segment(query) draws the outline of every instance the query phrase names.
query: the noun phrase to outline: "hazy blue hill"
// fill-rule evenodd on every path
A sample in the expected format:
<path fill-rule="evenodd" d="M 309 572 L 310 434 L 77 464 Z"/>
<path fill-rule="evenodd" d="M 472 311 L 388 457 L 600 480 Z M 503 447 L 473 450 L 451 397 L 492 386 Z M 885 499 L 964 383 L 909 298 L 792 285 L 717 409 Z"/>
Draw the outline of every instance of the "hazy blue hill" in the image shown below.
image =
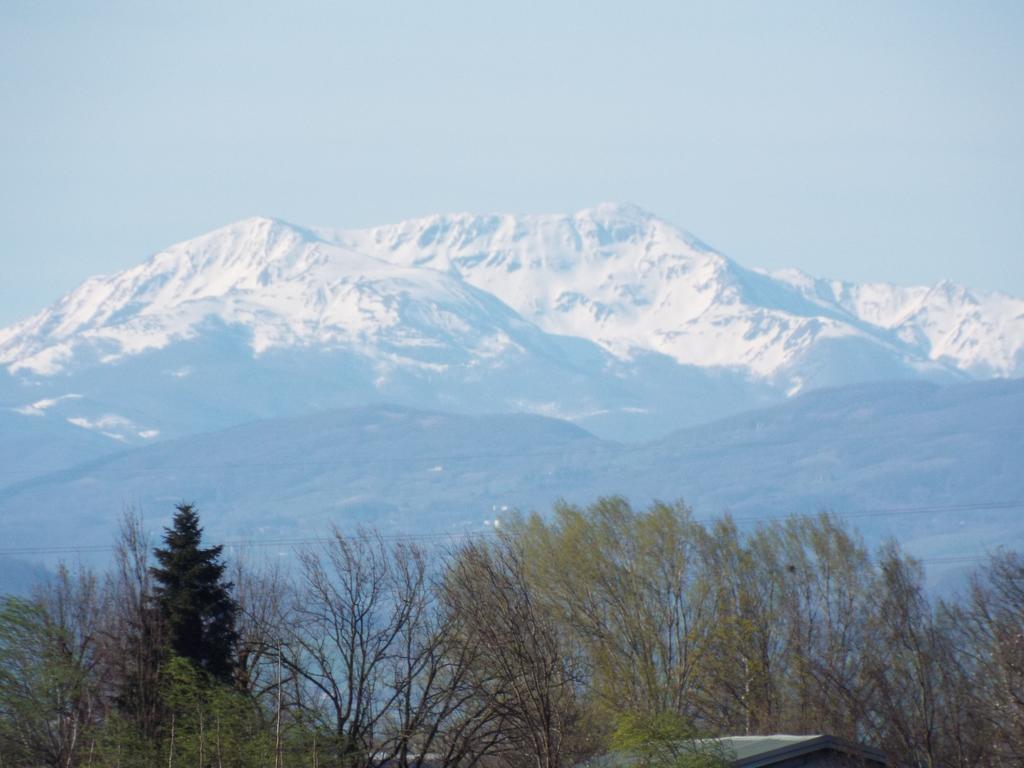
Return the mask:
<path fill-rule="evenodd" d="M 42 583 L 51 575 L 45 568 L 36 563 L 17 558 L 0 555 L 0 596 L 11 594 L 19 596 L 28 596 L 32 591 L 33 587 Z"/>
<path fill-rule="evenodd" d="M 0 488 L 17 483 L 31 476 L 48 473 L 116 452 L 123 449 L 117 442 L 97 433 L 78 428 L 64 421 L 40 416 L 29 416 L 0 408 Z"/>
<path fill-rule="evenodd" d="M 995 545 L 1024 545 L 1024 507 L 860 516 L 866 511 L 908 507 L 941 507 L 1024 500 L 1024 380 L 1011 380 L 947 386 L 908 382 L 819 390 L 773 407 L 683 430 L 650 444 L 630 445 L 604 441 L 566 422 L 529 415 L 459 416 L 387 405 L 328 411 L 316 415 L 260 421 L 212 433 L 137 448 L 0 490 L 0 506 L 7 546 L 106 544 L 124 505 L 141 506 L 155 527 L 167 518 L 175 501 L 196 501 L 211 534 L 222 539 L 295 539 L 321 534 L 331 522 L 347 528 L 365 524 L 402 534 L 484 530 L 507 509 L 547 510 L 558 497 L 584 503 L 601 494 L 620 493 L 642 504 L 652 498 L 685 498 L 702 518 L 730 510 L 738 517 L 763 517 L 828 509 L 851 515 L 872 543 L 894 534 L 924 557 L 970 554 Z"/>
<path fill-rule="evenodd" d="M 621 476 L 644 467 L 643 485 L 649 494 L 668 496 L 681 486 L 698 510 L 731 509 L 738 517 L 813 511 L 828 508 L 844 514 L 901 507 L 943 506 L 1024 500 L 1024 380 L 1011 380 L 944 387 L 921 383 L 866 385 L 814 392 L 780 406 L 749 413 L 679 432 L 616 459 Z M 1019 508 L 955 513 L 869 516 L 857 522 L 875 537 L 894 534 L 927 552 L 964 550 L 1024 540 L 1024 502 Z"/>
<path fill-rule="evenodd" d="M 256 422 L 205 435 L 173 440 L 128 451 L 72 469 L 33 479 L 0 492 L 0 514 L 9 521 L 9 541 L 39 543 L 42 523 L 47 544 L 104 543 L 125 504 L 162 519 L 168 517 L 172 505 L 185 498 L 199 504 L 210 532 L 230 538 L 295 537 L 323 532 L 331 523 L 347 526 L 370 524 L 391 531 L 478 529 L 496 514 L 492 507 L 557 496 L 565 469 L 579 463 L 581 471 L 606 463 L 615 447 L 566 422 L 529 415 L 485 416 L 475 417 L 426 412 L 391 405 L 329 411 L 316 415 Z"/>

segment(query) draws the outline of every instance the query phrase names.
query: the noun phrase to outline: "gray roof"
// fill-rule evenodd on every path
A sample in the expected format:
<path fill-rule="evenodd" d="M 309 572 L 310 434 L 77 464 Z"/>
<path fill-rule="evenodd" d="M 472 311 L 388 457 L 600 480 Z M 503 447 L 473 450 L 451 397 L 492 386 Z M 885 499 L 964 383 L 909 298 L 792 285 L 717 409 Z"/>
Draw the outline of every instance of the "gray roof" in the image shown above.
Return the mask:
<path fill-rule="evenodd" d="M 873 748 L 825 735 L 796 735 L 776 734 L 761 736 L 736 736 L 707 740 L 719 744 L 725 754 L 736 768 L 755 768 L 772 765 L 782 760 L 822 750 L 832 750 L 875 762 L 880 765 L 886 765 L 887 761 L 883 753 Z"/>
<path fill-rule="evenodd" d="M 781 749 L 786 749 L 821 738 L 821 735 L 790 735 L 778 734 L 763 736 L 742 736 L 726 737 L 714 740 L 722 746 L 728 755 L 738 760 L 769 754 Z"/>
<path fill-rule="evenodd" d="M 703 739 L 679 744 L 683 751 L 706 752 L 719 755 L 730 763 L 733 768 L 766 768 L 786 760 L 822 750 L 830 750 L 862 759 L 869 765 L 887 766 L 888 762 L 884 754 L 878 750 L 831 736 L 818 734 L 804 735 L 775 734 L 755 736 L 737 736 Z M 619 753 L 605 755 L 589 761 L 584 765 L 589 768 L 628 768 L 636 765 L 637 760 L 635 755 Z"/>

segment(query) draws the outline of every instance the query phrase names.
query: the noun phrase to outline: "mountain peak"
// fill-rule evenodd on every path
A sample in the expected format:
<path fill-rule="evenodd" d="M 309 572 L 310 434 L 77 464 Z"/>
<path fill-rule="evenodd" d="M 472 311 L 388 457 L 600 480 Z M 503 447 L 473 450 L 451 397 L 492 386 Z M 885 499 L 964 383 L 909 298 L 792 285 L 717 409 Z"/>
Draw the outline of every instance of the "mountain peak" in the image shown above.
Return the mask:
<path fill-rule="evenodd" d="M 574 214 L 573 219 L 589 219 L 605 221 L 618 221 L 636 223 L 644 223 L 656 218 L 654 214 L 632 202 L 615 202 L 605 201 L 591 207 L 583 209 Z"/>
<path fill-rule="evenodd" d="M 248 248 L 273 250 L 276 245 L 283 243 L 290 246 L 302 241 L 319 239 L 315 233 L 308 229 L 278 218 L 262 216 L 254 216 L 235 221 L 169 247 L 163 253 L 194 252 L 211 247 L 221 250 L 232 248 L 236 250 Z"/>
<path fill-rule="evenodd" d="M 741 370 L 757 378 L 804 378 L 794 373 L 816 349 L 867 346 L 872 353 L 858 352 L 857 369 L 881 359 L 900 361 L 875 377 L 889 376 L 902 366 L 969 370 L 981 375 L 1018 375 L 1024 364 L 1024 302 L 1006 296 L 969 291 L 946 281 L 930 288 L 900 288 L 883 284 L 860 285 L 819 279 L 797 272 L 766 273 L 745 269 L 692 236 L 633 203 L 606 202 L 569 214 L 440 214 L 363 230 L 312 230 L 264 215 L 246 218 L 168 248 L 145 263 L 108 278 L 94 278 L 35 317 L 0 332 L 0 364 L 44 372 L 56 371 L 74 340 L 102 338 L 120 352 L 103 354 L 113 360 L 125 350 L 146 349 L 197 331 L 201 319 L 212 315 L 252 331 L 256 351 L 276 344 L 325 343 L 394 328 L 410 294 L 432 306 L 445 303 L 466 310 L 499 300 L 546 333 L 586 339 L 626 361 L 638 352 L 661 354 L 682 365 Z"/>

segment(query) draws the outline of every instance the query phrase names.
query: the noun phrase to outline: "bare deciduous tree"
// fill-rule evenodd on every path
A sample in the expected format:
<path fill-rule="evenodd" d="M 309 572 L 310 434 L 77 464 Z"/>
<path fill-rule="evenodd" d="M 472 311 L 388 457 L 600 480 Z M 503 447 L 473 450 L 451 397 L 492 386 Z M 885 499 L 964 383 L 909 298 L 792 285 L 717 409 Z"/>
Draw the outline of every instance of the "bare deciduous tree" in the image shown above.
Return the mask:
<path fill-rule="evenodd" d="M 965 684 L 974 701 L 974 708 L 988 737 L 986 744 L 1005 765 L 1024 765 L 1024 558 L 1013 552 L 1002 552 L 993 556 L 987 566 L 973 577 L 969 597 L 964 605 L 946 607 L 962 634 L 960 646 L 968 654 L 969 678 Z"/>
<path fill-rule="evenodd" d="M 579 662 L 572 652 L 562 629 L 534 592 L 528 578 L 522 550 L 514 538 L 507 537 L 492 545 L 469 543 L 459 550 L 450 568 L 445 585 L 446 602 L 458 621 L 464 644 L 476 649 L 471 678 L 480 698 L 501 716 L 501 725 L 521 758 L 537 768 L 560 768 L 566 760 L 572 733 L 580 715 L 577 699 L 577 687 L 581 681 Z"/>
<path fill-rule="evenodd" d="M 162 622 L 154 604 L 150 571 L 150 548 L 141 514 L 129 509 L 123 513 L 118 537 L 115 543 L 113 567 L 105 581 L 101 653 L 104 680 L 118 709 L 139 731 L 145 739 L 156 739 L 161 724 L 160 671 L 164 658 Z"/>
<path fill-rule="evenodd" d="M 31 600 L 0 598 L 0 753 L 9 755 L 27 765 L 43 765 L 55 768 L 72 768 L 79 764 L 81 756 L 91 752 L 96 729 L 102 720 L 104 703 L 97 673 L 97 640 L 101 610 L 97 580 L 94 574 L 84 568 L 73 572 L 61 564 L 54 579 L 39 587 Z"/>

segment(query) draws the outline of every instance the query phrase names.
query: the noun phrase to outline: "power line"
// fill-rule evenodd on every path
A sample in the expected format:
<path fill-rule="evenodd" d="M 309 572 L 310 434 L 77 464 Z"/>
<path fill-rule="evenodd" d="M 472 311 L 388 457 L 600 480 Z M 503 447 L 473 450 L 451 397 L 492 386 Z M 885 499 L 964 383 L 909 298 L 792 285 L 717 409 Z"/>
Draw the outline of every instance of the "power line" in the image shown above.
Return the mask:
<path fill-rule="evenodd" d="M 321 537 L 317 538 L 281 540 L 257 540 L 224 542 L 224 546 L 229 548 L 266 547 L 276 546 L 289 547 L 305 546 L 328 543 L 330 539 Z M 0 555 L 19 554 L 92 554 L 113 551 L 114 547 L 106 545 L 77 547 L 0 550 Z M 477 531 L 458 534 L 454 533 L 441 535 L 422 535 L 382 536 L 382 540 L 415 543 L 421 542 L 425 539 L 432 540 L 444 539 L 451 541 L 488 537 L 493 535 L 495 531 Z M 949 564 L 966 564 L 986 561 L 990 557 L 986 552 L 963 555 L 939 556 L 928 558 L 914 558 L 918 562 L 928 565 Z"/>
<path fill-rule="evenodd" d="M 937 514 L 955 512 L 1005 510 L 1024 508 L 1024 500 L 978 502 L 965 504 L 921 506 L 913 507 L 885 507 L 840 513 L 827 513 L 841 519 L 852 519 L 876 517 L 895 517 L 904 515 Z M 732 518 L 736 523 L 766 522 L 785 519 L 789 517 L 804 518 L 817 516 L 813 514 L 798 514 L 794 515 L 780 515 Z"/>
<path fill-rule="evenodd" d="M 75 472 L 84 475 L 99 473 L 113 473 L 128 475 L 179 472 L 217 472 L 245 469 L 334 467 L 351 465 L 386 464 L 437 464 L 448 462 L 510 458 L 525 458 L 559 456 L 568 456 L 574 458 L 584 458 L 587 454 L 606 451 L 605 446 L 593 445 L 568 453 L 566 449 L 555 449 L 544 451 L 509 451 L 489 453 L 476 453 L 395 457 L 350 457 L 328 461 L 296 461 L 234 462 L 219 464 L 181 464 L 153 467 L 124 467 L 99 465 L 95 466 L 82 465 L 61 469 L 28 469 L 0 471 L 0 476 L 28 475 L 32 477 L 45 477 Z M 104 462 L 102 458 L 94 461 Z"/>
<path fill-rule="evenodd" d="M 896 517 L 904 515 L 937 514 L 956 512 L 1024 509 L 1024 501 L 994 501 L 968 504 L 878 508 L 841 513 L 824 513 L 839 519 L 853 519 L 871 517 Z M 493 528 L 470 531 L 450 531 L 392 534 L 374 534 L 384 541 L 417 543 L 422 542 L 455 541 L 493 535 L 497 531 Z M 10 548 L 0 549 L 0 555 L 16 556 L 22 555 L 88 554 L 110 552 L 115 549 L 115 545 L 65 545 Z M 249 539 L 223 541 L 223 546 L 230 548 L 265 547 L 291 547 L 315 545 L 330 542 L 330 537 Z M 811 519 L 822 513 L 784 514 L 770 516 L 738 517 L 730 518 L 738 524 L 765 522 L 784 522 L 789 519 Z M 928 559 L 921 562 L 966 562 L 985 559 L 985 555 L 960 555 Z M 709 524 L 726 518 L 722 516 L 694 518 L 696 522 Z"/>
<path fill-rule="evenodd" d="M 67 545 L 63 546 L 47 546 L 0 549 L 0 555 L 101 553 L 114 551 L 116 547 L 112 545 Z M 443 532 L 412 534 L 375 534 L 380 540 L 398 542 L 412 542 L 446 540 L 455 540 L 492 535 L 494 530 L 480 530 L 463 532 Z M 307 538 L 229 540 L 220 543 L 226 548 L 269 547 L 288 547 L 303 546 L 327 543 L 331 541 L 331 537 L 313 537 Z"/>

